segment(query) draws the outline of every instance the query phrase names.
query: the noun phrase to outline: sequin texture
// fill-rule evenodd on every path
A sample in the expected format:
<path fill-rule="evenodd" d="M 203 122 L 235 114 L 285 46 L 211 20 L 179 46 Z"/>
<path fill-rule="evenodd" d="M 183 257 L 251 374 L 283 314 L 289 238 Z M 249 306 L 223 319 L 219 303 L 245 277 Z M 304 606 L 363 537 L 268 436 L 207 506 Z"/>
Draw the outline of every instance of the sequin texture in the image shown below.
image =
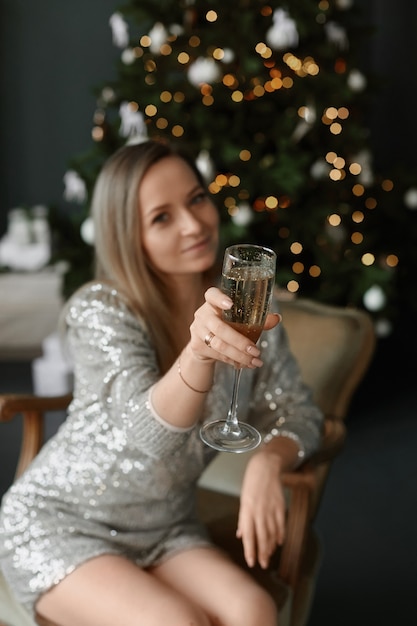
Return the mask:
<path fill-rule="evenodd" d="M 198 478 L 215 453 L 201 442 L 197 426 L 189 429 L 173 429 L 155 416 L 149 401 L 149 391 L 160 376 L 155 353 L 147 332 L 116 291 L 98 282 L 84 288 L 74 295 L 67 309 L 68 343 L 73 359 L 75 386 L 66 421 L 44 447 L 26 472 L 3 497 L 0 521 L 0 567 L 19 601 L 32 613 L 38 597 L 86 560 L 103 553 L 123 554 L 142 567 L 154 564 L 176 551 L 208 543 L 207 533 L 195 514 L 195 494 Z M 244 371 L 239 402 L 240 415 L 261 429 L 266 440 L 274 436 L 289 436 L 299 444 L 300 459 L 314 450 L 319 440 L 322 416 L 312 403 L 310 392 L 301 381 L 297 365 L 290 354 L 285 333 L 280 326 L 265 334 L 262 347 L 263 368 Z M 213 388 L 207 396 L 204 419 L 208 420 L 223 415 L 230 399 L 233 368 L 218 363 Z"/>

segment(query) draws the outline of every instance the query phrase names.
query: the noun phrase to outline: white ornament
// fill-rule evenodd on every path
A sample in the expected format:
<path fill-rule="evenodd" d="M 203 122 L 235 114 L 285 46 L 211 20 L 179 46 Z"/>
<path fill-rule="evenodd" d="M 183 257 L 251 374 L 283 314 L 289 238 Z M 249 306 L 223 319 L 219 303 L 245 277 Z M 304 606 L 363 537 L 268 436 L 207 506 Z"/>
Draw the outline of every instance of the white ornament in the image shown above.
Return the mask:
<path fill-rule="evenodd" d="M 27 213 L 24 209 L 18 208 L 11 209 L 8 214 L 8 224 L 7 235 L 10 241 L 18 245 L 24 246 L 31 242 L 31 228 Z"/>
<path fill-rule="evenodd" d="M 348 86 L 353 90 L 351 91 L 359 92 L 364 90 L 367 86 L 367 82 L 365 76 L 358 70 L 355 69 L 350 72 L 348 76 L 347 81 Z"/>
<path fill-rule="evenodd" d="M 382 319 L 378 319 L 375 325 L 375 331 L 377 336 L 380 337 L 386 337 L 390 335 L 392 331 L 392 324 L 388 319 L 384 318 Z"/>
<path fill-rule="evenodd" d="M 94 223 L 92 217 L 87 217 L 82 224 L 80 230 L 81 237 L 86 244 L 93 245 L 94 243 Z"/>
<path fill-rule="evenodd" d="M 54 333 L 44 339 L 42 343 L 43 355 L 32 362 L 32 375 L 34 392 L 38 395 L 53 396 L 66 394 L 71 392 L 73 388 L 73 378 L 72 367 L 68 360 L 68 356 L 63 349 L 60 337 L 58 333 Z"/>
<path fill-rule="evenodd" d="M 404 201 L 407 207 L 412 210 L 416 210 L 417 208 L 417 188 L 414 187 L 409 189 L 408 190 L 404 195 Z"/>
<path fill-rule="evenodd" d="M 38 205 L 33 207 L 31 211 L 32 215 L 32 222 L 31 224 L 33 240 L 37 243 L 50 244 L 51 236 L 49 224 L 47 217 L 48 215 L 48 208 L 42 205 Z"/>
<path fill-rule="evenodd" d="M 304 112 L 303 117 L 298 123 L 292 135 L 293 140 L 297 142 L 301 140 L 304 135 L 311 129 L 315 122 L 317 117 L 316 108 L 311 104 L 304 107 Z"/>
<path fill-rule="evenodd" d="M 157 21 L 149 33 L 149 36 L 151 40 L 151 43 L 149 47 L 150 51 L 154 54 L 159 54 L 161 47 L 167 40 L 168 34 L 165 28 L 162 23 L 158 22 Z"/>
<path fill-rule="evenodd" d="M 246 226 L 252 222 L 254 214 L 250 207 L 248 203 L 242 203 L 237 206 L 237 211 L 232 216 L 232 220 L 236 225 L 241 226 Z"/>
<path fill-rule="evenodd" d="M 23 209 L 14 209 L 9 212 L 8 221 L 8 229 L 5 235 L 0 241 L 0 264 L 16 271 L 36 271 L 47 265 L 51 257 L 51 253 L 49 237 L 43 238 L 43 240 L 37 240 L 34 235 L 37 233 L 32 230 L 32 224 L 28 217 L 28 214 Z"/>
<path fill-rule="evenodd" d="M 318 180 L 327 178 L 330 170 L 330 166 L 325 159 L 317 159 L 312 165 L 310 169 L 310 173 L 313 179 Z"/>
<path fill-rule="evenodd" d="M 353 5 L 354 4 L 354 0 L 336 0 L 336 6 L 341 10 L 346 10 L 350 9 Z"/>
<path fill-rule="evenodd" d="M 72 170 L 68 170 L 65 174 L 63 178 L 65 186 L 64 195 L 64 199 L 68 201 L 73 201 L 81 203 L 85 200 L 87 195 L 85 182 L 83 180 L 76 171 Z"/>
<path fill-rule="evenodd" d="M 131 65 L 136 59 L 136 55 L 133 49 L 131 48 L 127 48 L 122 52 L 121 57 L 122 62 L 126 65 Z"/>
<path fill-rule="evenodd" d="M 347 50 L 349 47 L 349 41 L 347 36 L 346 31 L 343 27 L 333 21 L 326 23 L 324 27 L 328 41 L 340 50 Z"/>
<path fill-rule="evenodd" d="M 385 306 L 386 302 L 386 296 L 384 292 L 380 286 L 374 285 L 367 290 L 363 296 L 363 302 L 366 308 L 370 311 L 376 311 L 380 310 Z"/>
<path fill-rule="evenodd" d="M 120 12 L 116 12 L 111 15 L 109 20 L 109 24 L 111 28 L 112 32 L 112 38 L 114 45 L 120 48 L 123 48 L 127 46 L 129 42 L 128 26 L 121 13 Z"/>
<path fill-rule="evenodd" d="M 209 153 L 208 151 L 203 149 L 198 155 L 196 161 L 196 165 L 201 174 L 207 183 L 213 180 L 215 173 L 215 169 Z"/>
<path fill-rule="evenodd" d="M 366 187 L 372 185 L 374 181 L 374 176 L 372 168 L 372 153 L 368 150 L 361 150 L 352 160 L 352 162 L 357 162 L 361 167 L 361 171 L 358 177 L 358 182 Z"/>
<path fill-rule="evenodd" d="M 224 52 L 223 58 L 221 60 L 222 63 L 226 63 L 227 64 L 233 62 L 235 58 L 235 53 L 232 49 L 228 48 L 226 48 L 222 51 Z"/>
<path fill-rule="evenodd" d="M 290 47 L 296 47 L 299 42 L 299 37 L 297 29 L 296 22 L 291 18 L 286 10 L 281 8 L 275 10 L 273 14 L 273 24 L 268 30 L 266 34 L 266 39 L 268 44 L 271 48 L 281 50 Z"/>
<path fill-rule="evenodd" d="M 0 242 L 0 265 L 3 265 L 13 270 L 32 271 L 36 271 L 44 267 L 48 264 L 51 255 L 49 245 L 41 243 L 32 243 L 25 246 L 18 245 L 12 242 L 5 236 Z"/>
<path fill-rule="evenodd" d="M 134 135 L 128 139 L 126 142 L 126 145 L 135 145 L 146 142 L 148 140 L 148 136 L 146 135 Z"/>
<path fill-rule="evenodd" d="M 177 37 L 183 34 L 184 32 L 184 27 L 178 24 L 172 24 L 169 28 L 169 32 L 176 37 Z"/>
<path fill-rule="evenodd" d="M 191 84 L 197 87 L 205 83 L 211 84 L 220 78 L 220 71 L 218 66 L 214 59 L 210 58 L 198 57 L 196 61 L 189 66 L 187 74 L 188 79 Z"/>
<path fill-rule="evenodd" d="M 143 114 L 134 107 L 128 102 L 122 102 L 119 109 L 119 112 L 121 119 L 120 135 L 127 138 L 140 137 L 147 137 L 147 130 Z"/>
<path fill-rule="evenodd" d="M 113 101 L 115 97 L 115 93 L 113 89 L 112 88 L 107 86 L 108 87 L 104 87 L 101 93 L 101 97 L 102 99 L 105 103 L 109 103 Z"/>
<path fill-rule="evenodd" d="M 334 226 L 327 222 L 325 228 L 326 233 L 333 242 L 338 244 L 344 242 L 346 239 L 347 235 L 345 227 L 341 224 Z"/>

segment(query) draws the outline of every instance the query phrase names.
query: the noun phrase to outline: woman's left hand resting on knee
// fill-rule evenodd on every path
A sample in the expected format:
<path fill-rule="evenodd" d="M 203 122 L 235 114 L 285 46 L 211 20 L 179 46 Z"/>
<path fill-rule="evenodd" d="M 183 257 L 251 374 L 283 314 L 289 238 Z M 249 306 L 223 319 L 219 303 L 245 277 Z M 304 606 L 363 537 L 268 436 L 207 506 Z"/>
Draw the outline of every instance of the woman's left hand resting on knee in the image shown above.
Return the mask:
<path fill-rule="evenodd" d="M 282 544 L 285 536 L 285 524 L 286 506 L 284 492 L 281 480 L 282 473 L 295 467 L 298 459 L 298 445 L 290 439 L 285 437 L 281 437 L 271 441 L 254 454 L 248 463 L 244 477 L 241 491 L 237 535 L 242 541 L 245 559 L 249 567 L 253 567 L 257 561 L 263 569 L 267 568 L 271 557 L 277 547 Z"/>

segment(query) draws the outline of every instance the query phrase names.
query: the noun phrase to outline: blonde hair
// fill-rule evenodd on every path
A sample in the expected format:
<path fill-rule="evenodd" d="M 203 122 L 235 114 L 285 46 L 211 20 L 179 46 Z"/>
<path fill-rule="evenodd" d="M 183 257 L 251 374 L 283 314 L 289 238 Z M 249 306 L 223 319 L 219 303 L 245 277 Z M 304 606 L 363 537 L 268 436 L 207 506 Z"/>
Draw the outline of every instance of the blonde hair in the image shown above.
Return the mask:
<path fill-rule="evenodd" d="M 172 364 L 178 353 L 178 347 L 173 336 L 170 323 L 172 312 L 167 287 L 149 263 L 142 249 L 138 199 L 140 185 L 145 174 L 152 165 L 166 157 L 176 155 L 184 159 L 194 172 L 201 185 L 205 187 L 204 181 L 194 162 L 185 154 L 168 144 L 153 139 L 140 144 L 124 146 L 113 154 L 104 165 L 96 181 L 92 200 L 91 211 L 94 222 L 95 244 L 95 278 L 113 284 L 126 297 L 130 307 L 137 316 L 141 318 L 152 338 L 156 351 L 161 369 L 164 373 Z"/>

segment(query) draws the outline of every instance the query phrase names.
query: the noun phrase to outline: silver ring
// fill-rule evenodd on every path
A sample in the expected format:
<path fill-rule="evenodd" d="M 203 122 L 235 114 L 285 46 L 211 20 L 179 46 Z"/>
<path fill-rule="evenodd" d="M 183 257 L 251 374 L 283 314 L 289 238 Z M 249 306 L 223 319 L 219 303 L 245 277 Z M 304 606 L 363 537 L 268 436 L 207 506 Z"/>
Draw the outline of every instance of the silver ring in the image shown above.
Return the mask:
<path fill-rule="evenodd" d="M 211 342 L 215 335 L 210 331 L 206 336 L 204 339 L 205 344 L 209 347 L 211 347 Z"/>

